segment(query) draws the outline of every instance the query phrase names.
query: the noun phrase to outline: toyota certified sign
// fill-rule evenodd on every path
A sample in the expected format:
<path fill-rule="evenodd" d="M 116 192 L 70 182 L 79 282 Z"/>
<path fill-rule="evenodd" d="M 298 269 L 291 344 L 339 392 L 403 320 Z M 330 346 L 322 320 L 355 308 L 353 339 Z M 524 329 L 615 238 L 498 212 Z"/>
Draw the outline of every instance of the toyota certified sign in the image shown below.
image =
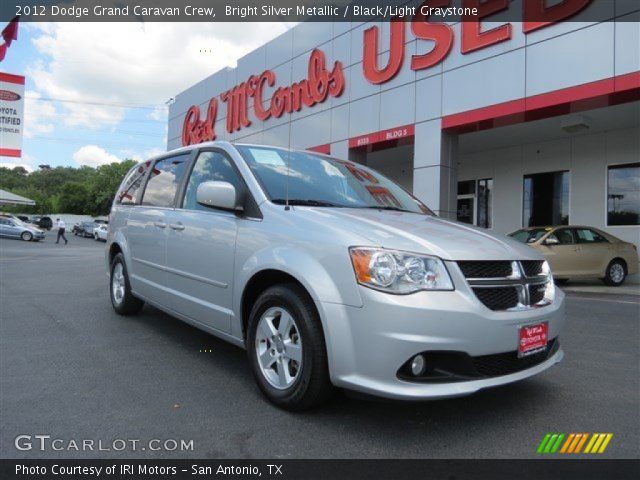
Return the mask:
<path fill-rule="evenodd" d="M 0 72 L 0 156 L 21 157 L 24 113 L 24 86 L 25 80 L 23 76 L 4 73 Z"/>

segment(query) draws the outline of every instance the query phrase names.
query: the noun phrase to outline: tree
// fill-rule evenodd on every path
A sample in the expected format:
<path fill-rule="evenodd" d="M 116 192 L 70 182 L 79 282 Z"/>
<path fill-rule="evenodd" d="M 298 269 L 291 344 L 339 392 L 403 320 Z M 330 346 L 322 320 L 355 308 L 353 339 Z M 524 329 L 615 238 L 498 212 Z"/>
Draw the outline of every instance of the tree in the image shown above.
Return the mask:
<path fill-rule="evenodd" d="M 134 160 L 126 160 L 120 163 L 113 163 L 97 167 L 90 184 L 91 202 L 92 205 L 91 210 L 92 215 L 103 215 L 109 212 L 113 199 L 125 175 L 136 163 Z"/>
<path fill-rule="evenodd" d="M 5 168 L 0 166 L 0 188 L 31 199 L 36 202 L 36 206 L 5 206 L 2 210 L 31 214 L 70 213 L 92 215 L 103 215 L 109 212 L 112 201 L 123 178 L 136 162 L 132 160 L 126 160 L 122 162 L 103 165 L 96 168 L 84 166 L 78 168 L 68 167 L 58 167 L 50 169 L 43 169 L 29 173 L 24 167 Z"/>

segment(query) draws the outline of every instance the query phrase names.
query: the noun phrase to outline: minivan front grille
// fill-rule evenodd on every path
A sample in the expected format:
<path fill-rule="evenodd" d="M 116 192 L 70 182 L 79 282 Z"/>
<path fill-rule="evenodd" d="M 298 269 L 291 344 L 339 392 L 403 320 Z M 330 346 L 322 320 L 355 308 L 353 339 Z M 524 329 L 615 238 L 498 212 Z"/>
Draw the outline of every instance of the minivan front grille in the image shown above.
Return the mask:
<path fill-rule="evenodd" d="M 543 261 L 531 260 L 520 261 L 520 263 L 522 266 L 525 276 L 529 277 L 533 277 L 543 275 Z"/>
<path fill-rule="evenodd" d="M 512 273 L 512 266 L 510 261 L 459 261 L 458 265 L 466 278 L 492 278 L 509 277 Z"/>
<path fill-rule="evenodd" d="M 535 305 L 543 301 L 545 296 L 546 284 L 531 284 L 528 286 L 529 290 L 530 305 Z"/>
<path fill-rule="evenodd" d="M 480 302 L 492 311 L 499 311 L 534 308 L 547 305 L 551 302 L 546 299 L 545 294 L 547 285 L 550 279 L 544 272 L 544 261 L 533 260 L 513 261 L 507 260 L 503 261 L 462 261 L 456 262 L 472 290 Z"/>
<path fill-rule="evenodd" d="M 480 301 L 491 310 L 506 310 L 517 307 L 518 303 L 518 292 L 516 288 L 511 286 L 509 287 L 483 287 L 473 288 L 474 292 Z"/>

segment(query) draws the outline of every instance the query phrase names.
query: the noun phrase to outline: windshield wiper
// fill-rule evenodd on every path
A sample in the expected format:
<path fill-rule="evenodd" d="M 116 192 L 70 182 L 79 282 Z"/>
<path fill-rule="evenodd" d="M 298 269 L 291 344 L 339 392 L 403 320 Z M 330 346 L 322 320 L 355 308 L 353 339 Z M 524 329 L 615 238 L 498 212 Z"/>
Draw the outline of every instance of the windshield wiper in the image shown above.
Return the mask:
<path fill-rule="evenodd" d="M 355 208 L 360 208 L 375 209 L 380 210 L 397 211 L 411 213 L 416 213 L 409 210 L 400 208 L 401 207 L 385 206 L 363 206 L 361 207 L 357 207 Z"/>
<path fill-rule="evenodd" d="M 344 207 L 341 205 L 326 201 L 310 199 L 288 199 L 288 201 L 285 199 L 279 198 L 277 199 L 271 199 L 272 203 L 283 205 L 287 204 L 294 206 L 304 206 L 327 207 Z"/>

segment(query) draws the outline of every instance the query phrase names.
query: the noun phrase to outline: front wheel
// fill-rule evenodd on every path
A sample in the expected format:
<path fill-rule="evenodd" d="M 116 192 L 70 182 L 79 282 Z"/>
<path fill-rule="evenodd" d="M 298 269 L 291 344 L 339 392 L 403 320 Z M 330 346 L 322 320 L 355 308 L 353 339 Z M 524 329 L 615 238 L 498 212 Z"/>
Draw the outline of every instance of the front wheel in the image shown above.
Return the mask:
<path fill-rule="evenodd" d="M 319 405 L 329 398 L 333 390 L 330 380 L 324 336 L 320 320 L 313 301 L 302 287 L 295 284 L 283 284 L 271 287 L 261 294 L 253 307 L 249 318 L 247 332 L 247 348 L 250 364 L 255 378 L 262 392 L 271 402 L 287 410 L 300 411 Z"/>
<path fill-rule="evenodd" d="M 132 315 L 137 313 L 142 309 L 144 302 L 136 297 L 132 294 L 126 266 L 122 253 L 118 253 L 114 258 L 111 265 L 110 286 L 110 295 L 113 308 L 119 315 Z"/>
<path fill-rule="evenodd" d="M 21 234 L 21 239 L 24 241 L 31 241 L 33 240 L 33 236 L 30 232 L 26 231 Z"/>
<path fill-rule="evenodd" d="M 626 278 L 627 272 L 626 265 L 623 261 L 618 259 L 613 259 L 609 264 L 606 270 L 603 280 L 606 285 L 617 287 L 623 284 Z"/>

